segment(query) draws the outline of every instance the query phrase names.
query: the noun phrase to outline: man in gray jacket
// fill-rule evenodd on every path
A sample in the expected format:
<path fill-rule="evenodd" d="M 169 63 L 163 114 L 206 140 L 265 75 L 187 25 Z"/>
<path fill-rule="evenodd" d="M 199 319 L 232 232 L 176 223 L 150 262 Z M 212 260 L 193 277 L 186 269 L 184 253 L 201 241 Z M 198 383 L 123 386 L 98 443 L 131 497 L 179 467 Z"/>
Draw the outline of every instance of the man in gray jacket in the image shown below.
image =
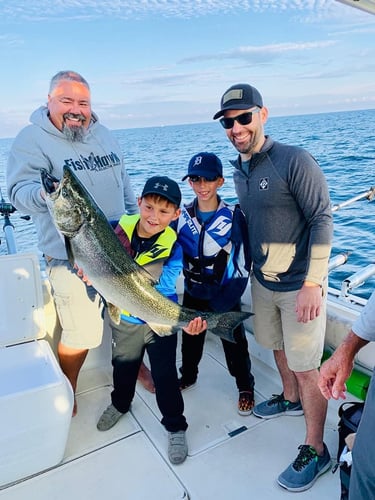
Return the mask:
<path fill-rule="evenodd" d="M 99 123 L 97 115 L 91 109 L 91 98 L 89 85 L 81 75 L 72 71 L 60 71 L 51 80 L 47 104 L 33 112 L 30 119 L 31 123 L 19 132 L 12 145 L 7 166 L 7 179 L 8 193 L 11 203 L 21 212 L 32 215 L 38 238 L 38 245 L 45 258 L 55 304 L 62 330 L 61 338 L 57 348 L 61 367 L 75 391 L 79 372 L 90 348 L 100 345 L 103 332 L 100 298 L 95 290 L 85 284 L 69 264 L 63 240 L 56 228 L 46 204 L 44 191 L 40 181 L 40 171 L 44 168 L 57 179 L 61 179 L 64 165 L 70 167 L 92 195 L 109 220 L 118 219 L 125 211 L 131 214 L 138 212 L 136 201 L 123 162 L 120 146 L 108 129 Z M 77 411 L 75 402 L 73 416 Z"/>
<path fill-rule="evenodd" d="M 232 86 L 222 96 L 220 109 L 213 118 L 219 118 L 228 138 L 239 153 L 237 160 L 233 162 L 235 187 L 241 207 L 247 219 L 250 250 L 253 265 L 251 283 L 254 333 L 256 339 L 262 346 L 273 350 L 283 387 L 282 393 L 256 405 L 252 413 L 259 418 L 270 419 L 285 415 L 296 416 L 304 414 L 306 425 L 305 439 L 296 458 L 278 477 L 279 485 L 291 491 L 302 491 L 310 488 L 318 477 L 330 467 L 330 455 L 323 439 L 327 403 L 317 387 L 318 371 L 323 350 L 325 330 L 326 281 L 333 227 L 328 187 L 322 171 L 312 156 L 302 148 L 279 143 L 263 133 L 268 116 L 268 111 L 258 90 L 251 85 L 240 83 Z"/>

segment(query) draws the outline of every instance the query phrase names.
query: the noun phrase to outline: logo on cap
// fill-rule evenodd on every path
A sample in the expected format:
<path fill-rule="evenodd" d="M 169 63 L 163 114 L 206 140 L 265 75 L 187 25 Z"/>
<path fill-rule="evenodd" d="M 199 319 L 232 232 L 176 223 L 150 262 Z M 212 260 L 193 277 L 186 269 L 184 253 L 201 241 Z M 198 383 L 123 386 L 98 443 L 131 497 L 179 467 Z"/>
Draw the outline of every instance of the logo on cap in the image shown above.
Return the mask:
<path fill-rule="evenodd" d="M 160 188 L 164 191 L 168 191 L 168 187 L 170 187 L 166 184 L 163 184 L 165 185 L 158 183 L 160 182 L 156 182 L 154 185 L 154 189 L 158 190 Z"/>
<path fill-rule="evenodd" d="M 224 95 L 222 99 L 222 103 L 223 105 L 227 102 L 231 100 L 237 99 L 241 100 L 243 97 L 243 89 L 233 89 L 224 94 Z"/>
<path fill-rule="evenodd" d="M 196 166 L 201 164 L 202 162 L 202 156 L 198 156 L 195 158 L 194 165 L 192 166 Z"/>

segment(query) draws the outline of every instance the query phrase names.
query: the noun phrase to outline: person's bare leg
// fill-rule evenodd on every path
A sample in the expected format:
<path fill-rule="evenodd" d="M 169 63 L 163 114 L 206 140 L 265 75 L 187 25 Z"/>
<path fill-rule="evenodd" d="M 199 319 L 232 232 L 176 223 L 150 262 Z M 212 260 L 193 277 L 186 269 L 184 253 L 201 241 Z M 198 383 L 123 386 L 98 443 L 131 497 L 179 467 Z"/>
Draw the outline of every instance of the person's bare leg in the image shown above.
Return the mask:
<path fill-rule="evenodd" d="M 294 372 L 289 369 L 286 358 L 285 353 L 282 349 L 273 351 L 275 360 L 281 379 L 283 388 L 284 398 L 285 399 L 292 402 L 297 402 L 300 398 L 298 385 L 296 377 Z"/>
<path fill-rule="evenodd" d="M 304 372 L 296 372 L 295 374 L 298 381 L 300 396 L 306 423 L 306 435 L 305 444 L 308 444 L 314 447 L 319 456 L 323 454 L 323 444 L 324 426 L 326 417 L 328 401 L 323 397 L 319 389 L 318 384 L 319 373 L 317 369 Z"/>
<path fill-rule="evenodd" d="M 142 384 L 145 389 L 152 393 L 155 393 L 155 389 L 154 382 L 152 377 L 151 372 L 146 365 L 142 361 L 138 374 L 138 381 Z"/>
<path fill-rule="evenodd" d="M 77 405 L 75 396 L 77 384 L 78 376 L 81 368 L 86 358 L 88 351 L 87 349 L 77 349 L 71 348 L 66 346 L 60 342 L 58 345 L 58 355 L 61 368 L 64 373 L 70 382 L 74 393 L 74 405 L 72 415 L 74 417 L 77 413 Z"/>

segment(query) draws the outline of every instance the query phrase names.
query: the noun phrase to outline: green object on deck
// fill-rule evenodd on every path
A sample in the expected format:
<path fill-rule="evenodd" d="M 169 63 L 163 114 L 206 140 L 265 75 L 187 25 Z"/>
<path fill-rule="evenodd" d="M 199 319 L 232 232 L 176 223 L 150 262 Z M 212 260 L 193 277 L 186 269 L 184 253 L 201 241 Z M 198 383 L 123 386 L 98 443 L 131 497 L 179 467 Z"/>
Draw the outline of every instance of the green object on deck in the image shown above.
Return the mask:
<path fill-rule="evenodd" d="M 370 382 L 370 376 L 357 370 L 358 369 L 353 369 L 352 373 L 346 382 L 347 391 L 351 394 L 362 400 L 366 399 L 367 392 Z M 330 357 L 332 353 L 326 350 L 323 353 L 321 364 L 325 361 Z"/>
<path fill-rule="evenodd" d="M 366 398 L 368 387 L 369 387 L 370 379 L 369 375 L 363 373 L 359 371 L 354 369 L 351 375 L 347 381 L 346 380 L 347 391 L 362 400 L 365 400 Z"/>

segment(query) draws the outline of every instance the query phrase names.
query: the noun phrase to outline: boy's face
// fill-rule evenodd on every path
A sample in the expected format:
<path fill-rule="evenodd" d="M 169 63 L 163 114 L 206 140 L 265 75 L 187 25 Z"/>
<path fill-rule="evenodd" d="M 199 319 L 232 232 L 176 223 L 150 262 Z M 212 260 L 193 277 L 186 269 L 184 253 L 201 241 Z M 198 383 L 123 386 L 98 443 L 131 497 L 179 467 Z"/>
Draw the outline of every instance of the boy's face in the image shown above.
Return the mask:
<path fill-rule="evenodd" d="M 189 179 L 189 183 L 198 199 L 198 201 L 209 201 L 213 199 L 217 200 L 216 199 L 217 195 L 217 190 L 222 186 L 224 182 L 224 178 L 222 177 L 217 178 L 215 181 L 209 181 L 202 177 L 198 177 L 195 182 Z"/>
<path fill-rule="evenodd" d="M 181 210 L 167 200 L 163 198 L 148 195 L 138 199 L 138 204 L 140 212 L 140 218 L 138 226 L 138 236 L 148 238 L 164 230 L 171 222 L 179 217 Z"/>

